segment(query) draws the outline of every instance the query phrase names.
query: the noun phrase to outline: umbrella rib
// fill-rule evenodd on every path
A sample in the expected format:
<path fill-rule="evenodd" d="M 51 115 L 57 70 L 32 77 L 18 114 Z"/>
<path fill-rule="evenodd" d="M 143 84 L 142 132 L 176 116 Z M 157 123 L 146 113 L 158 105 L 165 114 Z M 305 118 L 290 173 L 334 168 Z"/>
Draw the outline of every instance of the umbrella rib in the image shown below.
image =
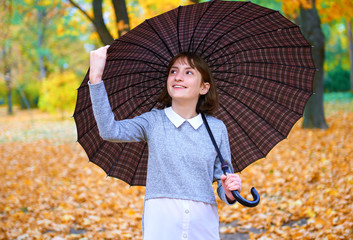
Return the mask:
<path fill-rule="evenodd" d="M 149 90 L 153 88 L 158 88 L 158 86 L 159 85 L 155 84 L 154 85 L 146 87 L 146 89 L 142 91 L 137 94 L 136 94 L 129 99 L 129 100 L 135 97 L 136 97 L 141 94 L 148 90 Z M 117 91 L 113 92 L 107 96 L 110 96 L 119 92 L 123 90 L 127 90 L 126 89 L 131 87 L 133 85 L 129 85 L 131 86 L 128 86 L 122 89 L 120 89 Z M 146 80 L 145 82 L 147 82 Z M 162 88 L 161 86 L 160 88 Z M 119 105 L 118 107 L 120 107 Z"/>
<path fill-rule="evenodd" d="M 227 72 L 215 71 L 218 73 L 231 73 L 241 75 L 252 77 L 264 79 L 264 80 L 269 81 L 275 82 L 275 83 L 287 86 L 298 90 L 307 93 L 311 94 L 313 92 L 294 86 L 293 86 L 289 84 L 275 80 L 267 78 L 257 76 L 248 74 L 241 73 L 235 72 Z M 240 86 L 244 88 L 247 88 L 239 84 L 237 84 L 233 82 L 228 81 L 224 79 L 220 79 L 216 77 L 214 77 L 214 78 L 230 84 L 234 86 Z"/>
<path fill-rule="evenodd" d="M 216 43 L 232 31 L 238 27 L 241 27 L 243 25 L 258 19 L 260 19 L 264 17 L 266 17 L 279 11 L 274 11 L 267 14 L 260 16 L 259 16 L 248 21 L 243 23 L 240 25 L 235 25 L 234 27 L 230 27 L 228 31 L 224 34 L 223 34 L 216 39 L 206 48 L 204 52 L 205 52 L 212 46 L 216 47 L 215 44 Z M 206 58 L 207 59 L 211 54 L 204 58 Z M 240 7 L 242 7 L 246 4 L 244 4 Z M 255 36 L 257 35 L 253 35 L 251 36 Z"/>
<path fill-rule="evenodd" d="M 225 45 L 224 46 L 219 48 L 215 51 L 211 53 L 205 57 L 203 58 L 206 59 L 207 59 L 212 55 L 232 45 L 240 41 L 242 41 L 248 38 L 250 38 L 263 35 L 266 34 L 278 31 L 278 29 L 275 30 L 266 32 L 258 34 L 248 36 L 237 40 L 229 43 Z M 292 27 L 285 28 L 281 28 L 282 30 L 296 28 L 300 28 L 297 26 L 290 26 Z M 309 46 L 311 47 L 311 45 L 306 45 Z"/>
<path fill-rule="evenodd" d="M 250 88 L 243 86 L 239 84 L 232 83 L 227 81 L 223 81 L 231 84 L 234 86 L 237 86 L 250 91 L 260 95 L 265 98 L 273 102 L 274 102 L 273 100 L 264 95 L 261 95 L 263 94 L 257 92 Z M 289 110 L 299 115 L 300 116 L 304 115 L 300 113 L 292 109 L 291 109 L 284 105 L 278 102 L 275 102 L 280 105 L 288 110 Z M 301 90 L 307 93 L 310 93 L 311 95 L 311 92 L 306 91 L 299 88 L 295 88 L 298 90 Z M 219 88 L 223 86 L 219 86 L 216 88 L 221 89 Z M 222 91 L 224 91 L 223 89 Z"/>
<path fill-rule="evenodd" d="M 249 139 L 254 145 L 261 153 L 263 156 L 264 157 L 266 156 L 263 152 L 256 144 L 252 139 L 247 133 L 245 130 L 234 117 L 222 104 L 220 104 L 220 108 L 221 106 L 225 112 L 233 119 L 233 121 L 237 123 L 237 124 L 243 132 Z M 238 169 L 239 169 L 237 164 L 235 160 L 235 162 Z"/>
<path fill-rule="evenodd" d="M 103 147 L 102 146 L 107 142 L 103 140 L 102 144 L 99 145 L 99 146 L 93 155 L 93 157 L 92 155 L 89 159 L 90 162 L 94 162 L 90 159 L 93 159 L 98 152 L 99 149 Z M 92 130 L 94 126 L 97 126 L 95 125 L 91 128 Z"/>
<path fill-rule="evenodd" d="M 193 30 L 193 32 L 189 42 L 188 52 L 190 52 L 191 45 L 194 41 L 194 36 L 197 28 L 199 24 L 203 18 L 204 16 L 213 5 L 215 2 L 216 1 L 212 1 L 207 7 L 206 11 L 203 12 L 200 18 L 199 18 L 197 23 Z M 198 48 L 198 46 L 195 51 L 193 52 L 197 52 Z M 179 39 L 179 36 L 178 37 Z"/>
<path fill-rule="evenodd" d="M 181 6 L 178 7 L 177 15 L 177 19 L 176 24 L 177 22 L 176 30 L 177 28 L 177 32 L 176 36 L 177 34 L 178 44 L 178 52 L 182 51 L 181 50 L 181 44 L 179 34 L 179 30 L 180 14 Z"/>
<path fill-rule="evenodd" d="M 138 60 L 132 59 L 127 59 L 124 61 L 128 61 L 141 62 L 153 69 L 156 70 L 153 72 L 165 73 L 165 71 L 161 71 L 161 70 L 155 67 L 150 65 L 151 63 L 147 61 Z M 156 65 L 167 68 L 167 66 L 163 65 L 156 64 Z M 135 72 L 133 73 L 137 74 L 140 72 Z M 152 64 L 154 64 L 153 62 Z"/>
<path fill-rule="evenodd" d="M 160 35 L 149 22 L 150 20 L 147 19 L 145 20 L 146 22 L 151 28 L 161 41 L 167 50 L 170 54 L 171 57 L 173 57 L 173 53 L 171 51 L 168 46 L 161 37 Z M 168 61 L 170 60 L 166 60 L 164 57 L 163 60 L 164 58 L 167 62 Z M 155 54 L 155 53 L 148 49 L 150 51 Z"/>
<path fill-rule="evenodd" d="M 110 172 L 111 172 L 113 168 L 116 164 L 124 150 L 127 145 L 127 143 L 125 143 L 122 150 L 120 152 L 118 156 L 111 167 L 110 168 L 107 174 L 107 176 L 110 176 Z"/>
<path fill-rule="evenodd" d="M 105 78 L 104 81 L 107 81 L 114 78 L 124 76 L 136 75 L 138 74 L 144 77 L 146 77 L 150 79 L 147 81 L 152 81 L 159 80 L 157 81 L 162 82 L 165 81 L 161 79 L 164 79 L 168 76 L 164 73 L 162 73 L 166 76 L 154 77 L 152 77 L 148 75 L 144 75 L 147 73 L 147 74 L 152 73 L 161 73 L 163 72 L 151 71 L 149 72 L 144 71 L 132 73 L 127 73 L 111 76 L 113 77 Z M 139 83 L 141 83 L 148 82 L 146 81 L 142 82 Z M 132 86 L 134 85 L 129 85 Z"/>
<path fill-rule="evenodd" d="M 144 81 L 134 84 L 129 85 L 112 93 L 107 96 L 109 96 L 116 93 L 127 89 L 133 86 L 135 86 L 135 87 L 140 84 L 153 81 L 156 79 L 150 79 L 145 81 Z M 86 110 L 92 106 L 92 103 L 86 106 L 86 107 L 81 109 L 80 111 L 76 112 L 75 112 L 73 116 L 74 116 Z M 154 85 L 149 87 L 153 88 L 151 87 L 156 87 L 157 84 Z M 139 94 L 135 95 L 137 97 L 140 93 L 142 93 L 141 91 Z M 105 79 L 105 81 L 107 80 L 109 79 Z M 162 82 L 162 81 L 163 80 L 159 81 Z M 84 85 L 87 86 L 89 85 Z"/>
<path fill-rule="evenodd" d="M 116 60 L 123 61 L 129 62 L 127 61 L 138 62 L 145 63 L 147 65 L 151 64 L 163 67 L 167 67 L 166 66 L 165 64 L 159 64 L 154 62 L 146 61 L 139 59 L 135 59 L 119 58 L 113 58 L 115 59 L 111 59 L 107 60 L 107 62 L 114 61 L 118 61 Z M 152 67 L 151 65 L 150 67 Z"/>
<path fill-rule="evenodd" d="M 224 46 L 223 47 L 218 49 L 216 52 L 220 50 L 222 50 L 227 47 L 233 44 L 231 43 L 229 44 L 228 44 Z M 230 61 L 232 59 L 229 59 L 227 60 L 222 64 L 224 64 Z M 239 40 L 232 43 L 235 43 L 239 41 L 244 40 L 242 39 Z M 216 69 L 220 68 L 222 65 L 219 65 Z M 257 35 L 253 35 L 249 37 L 255 36 L 259 36 Z M 311 48 L 311 45 L 307 45 L 308 47 L 310 46 Z M 213 67 L 213 65 L 209 66 L 212 67 Z M 265 32 L 268 33 L 270 32 Z M 244 38 L 245 39 L 248 37 Z M 261 35 L 260 33 L 259 35 Z"/>
<path fill-rule="evenodd" d="M 284 138 L 285 138 L 285 135 L 278 130 L 270 123 L 265 119 L 257 113 L 250 107 L 239 99 L 232 95 L 231 95 L 227 92 L 221 88 L 218 87 L 219 91 L 220 90 L 230 97 L 237 100 L 238 101 L 249 109 L 250 109 L 250 111 L 257 115 L 260 118 L 270 126 Z M 294 110 L 293 112 L 295 112 Z"/>
<path fill-rule="evenodd" d="M 160 59 L 164 59 L 166 61 L 170 61 L 166 59 L 161 55 L 157 54 L 158 53 L 151 50 L 151 49 L 146 47 L 139 44 L 126 41 L 119 39 L 116 40 L 127 44 L 128 44 L 137 46 L 146 50 L 151 53 L 158 58 L 158 60 L 162 63 L 164 62 Z M 148 20 L 146 20 L 146 23 L 149 24 L 154 31 L 155 32 L 156 32 L 148 22 Z M 156 33 L 158 35 L 159 39 L 161 37 Z M 165 43 L 164 44 L 165 46 Z"/>
<path fill-rule="evenodd" d="M 166 76 L 154 77 L 156 78 L 151 77 L 148 75 L 143 75 L 146 73 L 158 73 L 154 71 L 150 71 L 152 72 L 143 72 L 129 73 L 116 75 L 106 78 L 102 79 L 105 81 L 108 81 L 115 78 L 119 77 L 128 76 L 136 74 L 136 75 L 138 74 L 144 77 L 146 77 L 151 78 L 147 81 L 152 81 L 159 80 L 157 81 L 162 82 L 165 77 Z M 123 82 L 124 79 L 118 79 L 122 82 Z M 126 79 L 124 80 L 130 81 L 130 79 Z M 135 84 L 131 85 L 132 86 Z M 81 86 L 84 87 L 86 86 Z"/>
<path fill-rule="evenodd" d="M 244 2 L 243 4 L 236 8 L 231 12 L 227 15 L 226 15 L 215 24 L 214 25 L 212 28 L 210 28 L 198 45 L 195 51 L 196 53 L 197 51 L 201 45 L 202 44 L 203 43 L 203 44 L 203 48 L 206 44 L 202 42 L 206 39 L 207 41 L 208 34 L 210 34 L 217 25 L 221 22 L 227 17 L 234 13 L 236 11 L 249 3 L 250 2 Z M 214 41 L 210 46 L 212 45 L 216 45 L 215 43 L 218 41 Z M 205 11 L 201 18 L 200 17 L 199 22 L 203 16 L 207 11 Z M 194 29 L 193 35 L 194 35 L 197 25 Z M 210 4 L 207 10 L 213 5 L 211 4 Z M 201 52 L 205 52 L 204 47 Z M 213 1 L 212 3 L 216 2 L 217 1 Z M 207 50 L 209 47 L 206 49 Z"/>
<path fill-rule="evenodd" d="M 140 163 L 143 158 L 143 154 L 146 148 L 147 144 L 146 142 L 145 144 L 142 151 L 140 156 L 139 159 L 137 166 L 137 167 L 136 167 L 131 180 L 131 182 L 132 184 L 135 178 L 138 167 L 140 165 Z"/>
<path fill-rule="evenodd" d="M 141 73 L 154 73 L 159 72 L 157 73 L 161 73 L 163 72 L 157 71 L 140 71 L 142 72 L 127 73 L 115 75 L 111 77 L 103 79 L 105 80 L 109 80 L 116 77 L 127 76 L 125 75 L 139 74 L 143 76 L 148 77 L 152 79 L 159 79 L 163 77 L 155 78 L 151 77 L 148 75 L 144 75 Z M 87 88 L 88 86 L 88 84 L 84 84 L 86 85 L 82 85 L 76 90 L 84 89 L 82 88 Z M 166 77 L 167 75 L 164 71 L 163 73 Z M 162 81 L 164 80 L 159 80 Z"/>
<path fill-rule="evenodd" d="M 142 91 L 139 93 L 131 97 L 119 105 L 113 109 L 111 110 L 114 111 L 118 108 L 120 107 L 127 102 L 136 97 L 140 94 L 146 91 L 151 89 L 152 88 L 147 88 L 143 91 Z M 137 108 L 138 110 L 139 106 L 136 106 L 138 107 L 134 107 L 136 108 L 132 110 L 128 116 L 126 116 L 126 118 L 131 116 L 132 113 L 136 111 Z M 138 105 L 142 105 L 143 104 L 151 98 L 148 98 L 146 99 Z"/>
<path fill-rule="evenodd" d="M 212 66 L 218 66 L 218 64 L 213 64 L 213 63 L 222 58 L 227 57 L 235 57 L 233 56 L 240 54 L 238 53 L 242 53 L 250 51 L 264 50 L 269 49 L 282 49 L 289 48 L 293 49 L 300 48 L 312 48 L 308 46 L 278 46 L 276 47 L 264 47 L 251 49 L 247 49 L 222 55 L 216 58 L 211 59 L 213 60 L 208 60 L 209 65 Z M 212 64 L 214 65 L 211 65 Z"/>
<path fill-rule="evenodd" d="M 243 61 L 245 62 L 240 62 L 242 63 L 259 64 L 264 64 L 275 65 L 291 67 L 296 68 L 313 69 L 312 70 L 317 69 L 315 68 L 307 67 L 305 66 L 291 65 L 279 63 L 269 62 L 259 62 Z M 213 65 L 213 67 L 218 66 L 216 69 L 218 69 L 220 67 L 225 65 L 227 63 L 225 63 L 221 64 Z M 236 65 L 240 65 L 240 63 L 238 64 Z M 221 71 L 217 71 L 215 72 L 219 72 Z"/>

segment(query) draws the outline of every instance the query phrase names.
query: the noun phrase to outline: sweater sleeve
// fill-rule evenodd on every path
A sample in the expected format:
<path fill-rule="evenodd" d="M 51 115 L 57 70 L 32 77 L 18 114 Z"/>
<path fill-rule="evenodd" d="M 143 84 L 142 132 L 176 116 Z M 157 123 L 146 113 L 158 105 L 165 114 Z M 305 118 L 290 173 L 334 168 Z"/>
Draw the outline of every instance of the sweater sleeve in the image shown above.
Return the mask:
<path fill-rule="evenodd" d="M 221 153 L 223 158 L 228 164 L 230 172 L 233 173 L 234 171 L 231 162 L 231 155 L 228 136 L 228 133 L 225 125 L 222 123 L 223 126 L 222 131 L 221 141 L 218 147 Z M 219 198 L 229 205 L 232 205 L 236 203 L 236 201 L 230 203 L 227 198 L 223 187 L 221 183 L 221 179 L 220 179 L 223 172 L 221 168 L 221 162 L 219 158 L 219 157 L 216 158 L 214 169 L 214 177 L 217 181 L 217 191 Z"/>
<path fill-rule="evenodd" d="M 103 81 L 99 83 L 95 84 L 89 84 L 90 94 L 94 116 L 97 123 L 98 128 L 100 136 L 105 140 L 115 142 L 132 142 L 147 141 L 147 132 L 150 126 L 151 118 L 153 114 L 151 112 L 143 114 L 139 116 L 132 119 L 128 119 L 116 121 L 109 102 L 107 93 Z"/>

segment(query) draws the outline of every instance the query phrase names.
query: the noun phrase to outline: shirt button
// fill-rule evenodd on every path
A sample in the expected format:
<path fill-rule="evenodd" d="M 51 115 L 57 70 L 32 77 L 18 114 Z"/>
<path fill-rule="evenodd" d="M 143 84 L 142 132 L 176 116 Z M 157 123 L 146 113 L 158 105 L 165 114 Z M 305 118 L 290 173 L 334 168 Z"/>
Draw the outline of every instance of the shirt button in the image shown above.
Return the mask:
<path fill-rule="evenodd" d="M 188 214 L 189 212 L 188 208 L 187 210 L 186 208 L 185 213 Z"/>
<path fill-rule="evenodd" d="M 187 238 L 187 234 L 183 234 L 183 238 Z"/>

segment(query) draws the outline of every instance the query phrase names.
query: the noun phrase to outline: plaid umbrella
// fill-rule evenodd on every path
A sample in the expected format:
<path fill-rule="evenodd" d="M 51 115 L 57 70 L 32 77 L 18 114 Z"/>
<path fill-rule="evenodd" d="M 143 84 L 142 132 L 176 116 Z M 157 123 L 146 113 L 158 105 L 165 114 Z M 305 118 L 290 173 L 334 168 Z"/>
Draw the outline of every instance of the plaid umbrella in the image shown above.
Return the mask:
<path fill-rule="evenodd" d="M 286 138 L 293 125 L 302 117 L 305 105 L 312 93 L 312 84 L 316 69 L 311 58 L 311 45 L 304 39 L 298 26 L 282 16 L 279 12 L 247 2 L 214 1 L 186 6 L 182 6 L 158 16 L 145 21 L 129 32 L 114 41 L 110 46 L 103 77 L 111 106 L 117 120 L 131 118 L 161 106 L 156 100 L 162 89 L 167 78 L 167 66 L 172 57 L 181 52 L 193 52 L 199 54 L 208 64 L 213 74 L 220 97 L 220 107 L 214 115 L 224 122 L 228 129 L 234 170 L 238 172 L 253 162 L 264 157 L 277 143 Z M 145 185 L 146 180 L 148 148 L 146 143 L 114 143 L 105 141 L 99 136 L 97 127 L 93 114 L 87 81 L 88 73 L 78 90 L 77 102 L 74 116 L 77 128 L 78 139 L 91 161 L 99 166 L 110 176 L 118 178 L 132 185 Z"/>

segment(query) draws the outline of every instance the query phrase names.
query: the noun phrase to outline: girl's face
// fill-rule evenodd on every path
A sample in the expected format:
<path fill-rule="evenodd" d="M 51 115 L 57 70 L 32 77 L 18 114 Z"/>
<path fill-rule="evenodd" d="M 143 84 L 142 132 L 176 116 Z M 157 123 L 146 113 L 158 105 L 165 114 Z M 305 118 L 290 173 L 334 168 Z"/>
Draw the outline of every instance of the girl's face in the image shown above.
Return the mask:
<path fill-rule="evenodd" d="M 191 67 L 188 63 L 186 59 L 178 58 L 170 69 L 167 81 L 167 89 L 169 94 L 172 99 L 172 103 L 178 101 L 182 101 L 186 103 L 188 102 L 193 103 L 196 105 L 200 95 L 206 94 L 209 90 L 210 84 L 202 81 L 201 73 L 196 69 Z"/>

